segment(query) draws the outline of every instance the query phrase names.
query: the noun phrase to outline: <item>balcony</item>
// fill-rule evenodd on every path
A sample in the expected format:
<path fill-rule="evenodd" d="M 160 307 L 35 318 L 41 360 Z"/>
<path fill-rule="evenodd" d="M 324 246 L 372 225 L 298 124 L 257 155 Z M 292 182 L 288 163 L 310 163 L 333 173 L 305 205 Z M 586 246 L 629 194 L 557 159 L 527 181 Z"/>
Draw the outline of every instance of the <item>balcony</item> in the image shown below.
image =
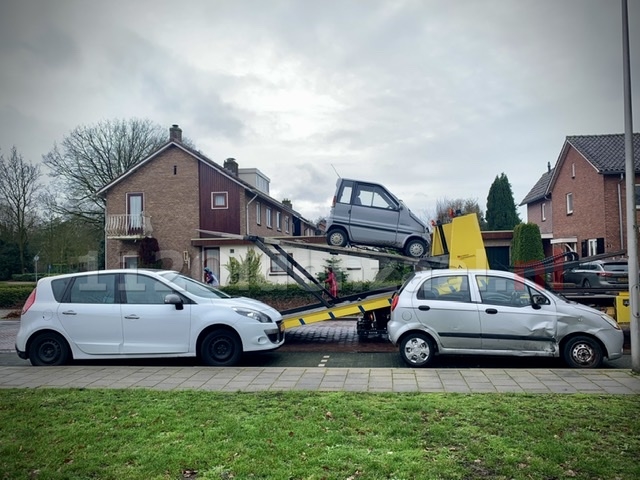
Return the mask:
<path fill-rule="evenodd" d="M 115 215 L 107 215 L 106 220 L 105 230 L 107 238 L 114 239 L 139 239 L 151 236 L 153 231 L 151 224 L 150 217 L 145 215 L 144 212 L 140 214 L 129 215 L 125 214 Z"/>

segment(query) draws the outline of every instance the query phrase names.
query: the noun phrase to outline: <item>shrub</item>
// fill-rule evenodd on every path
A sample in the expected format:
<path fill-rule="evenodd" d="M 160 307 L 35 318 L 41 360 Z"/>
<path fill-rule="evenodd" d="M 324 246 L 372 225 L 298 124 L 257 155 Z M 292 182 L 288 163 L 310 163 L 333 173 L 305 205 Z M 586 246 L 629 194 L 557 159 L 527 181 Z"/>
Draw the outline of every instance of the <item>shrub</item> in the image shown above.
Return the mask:
<path fill-rule="evenodd" d="M 0 286 L 0 308 L 10 309 L 17 308 L 21 308 L 25 303 L 27 298 L 35 286 L 35 284 L 23 284 L 17 285 L 9 283 L 2 283 Z"/>

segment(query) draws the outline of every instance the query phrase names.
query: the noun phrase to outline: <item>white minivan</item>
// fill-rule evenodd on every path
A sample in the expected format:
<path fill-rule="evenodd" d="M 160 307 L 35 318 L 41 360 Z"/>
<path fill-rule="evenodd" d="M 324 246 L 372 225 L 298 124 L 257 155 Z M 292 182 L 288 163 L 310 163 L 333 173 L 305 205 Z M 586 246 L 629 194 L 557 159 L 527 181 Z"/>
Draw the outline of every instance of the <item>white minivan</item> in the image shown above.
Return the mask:
<path fill-rule="evenodd" d="M 340 178 L 337 182 L 336 189 L 327 223 L 327 243 L 332 246 L 344 247 L 348 244 L 393 248 L 410 257 L 419 258 L 427 254 L 430 243 L 430 231 L 427 225 L 415 216 L 400 199 L 396 197 L 382 185 L 358 180 Z"/>

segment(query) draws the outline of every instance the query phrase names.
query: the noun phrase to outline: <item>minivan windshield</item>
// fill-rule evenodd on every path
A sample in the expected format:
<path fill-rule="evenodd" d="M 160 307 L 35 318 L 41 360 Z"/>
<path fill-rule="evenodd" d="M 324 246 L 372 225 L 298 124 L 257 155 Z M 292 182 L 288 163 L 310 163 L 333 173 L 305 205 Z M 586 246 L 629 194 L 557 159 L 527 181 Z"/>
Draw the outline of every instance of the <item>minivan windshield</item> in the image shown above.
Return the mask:
<path fill-rule="evenodd" d="M 231 298 L 231 296 L 215 288 L 193 279 L 172 271 L 160 273 L 160 276 L 190 293 L 199 297 L 208 298 Z"/>

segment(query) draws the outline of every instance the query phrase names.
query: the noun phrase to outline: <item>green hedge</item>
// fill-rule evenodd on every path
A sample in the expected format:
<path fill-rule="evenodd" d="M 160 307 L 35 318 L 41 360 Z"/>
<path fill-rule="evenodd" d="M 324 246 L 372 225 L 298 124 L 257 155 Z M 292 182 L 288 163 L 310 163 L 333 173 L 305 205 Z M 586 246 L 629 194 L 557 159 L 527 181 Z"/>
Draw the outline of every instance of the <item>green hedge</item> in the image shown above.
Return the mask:
<path fill-rule="evenodd" d="M 34 284 L 22 284 L 0 283 L 0 308 L 5 309 L 17 309 L 22 307 L 26 301 L 27 298 L 35 286 Z"/>

